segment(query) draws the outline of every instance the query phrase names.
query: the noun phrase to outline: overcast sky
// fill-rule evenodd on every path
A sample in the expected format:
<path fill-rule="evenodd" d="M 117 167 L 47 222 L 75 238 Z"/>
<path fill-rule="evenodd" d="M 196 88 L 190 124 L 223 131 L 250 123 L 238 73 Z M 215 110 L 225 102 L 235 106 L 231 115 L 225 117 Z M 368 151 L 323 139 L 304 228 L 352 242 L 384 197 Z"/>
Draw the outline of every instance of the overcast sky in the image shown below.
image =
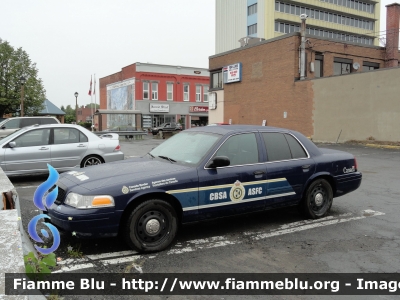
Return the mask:
<path fill-rule="evenodd" d="M 47 98 L 58 107 L 70 105 L 75 106 L 74 92 L 79 92 L 78 106 L 91 103 L 91 98 L 88 94 L 91 75 L 96 74 L 97 80 L 96 93 L 99 92 L 97 79 L 120 71 L 122 67 L 138 62 L 208 68 L 208 57 L 215 52 L 215 0 L 71 0 L 65 1 L 43 0 L 1 0 L 0 38 L 7 41 L 15 48 L 22 47 L 28 54 L 39 70 L 39 76 L 43 81 Z M 397 1 L 381 0 L 381 31 L 385 29 L 386 5 Z M 99 103 L 99 94 L 96 101 Z"/>

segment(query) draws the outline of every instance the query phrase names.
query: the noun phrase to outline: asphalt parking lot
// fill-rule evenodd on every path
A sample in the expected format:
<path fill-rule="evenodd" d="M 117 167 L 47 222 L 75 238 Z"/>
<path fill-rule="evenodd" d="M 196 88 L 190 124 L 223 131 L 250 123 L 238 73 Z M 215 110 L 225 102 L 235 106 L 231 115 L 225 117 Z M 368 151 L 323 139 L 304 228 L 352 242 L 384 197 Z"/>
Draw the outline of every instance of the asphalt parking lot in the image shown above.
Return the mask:
<path fill-rule="evenodd" d="M 350 152 L 356 156 L 359 170 L 363 173 L 363 180 L 360 188 L 354 192 L 335 199 L 329 216 L 319 220 L 304 220 L 303 216 L 294 208 L 276 210 L 183 226 L 175 243 L 170 249 L 159 253 L 140 255 L 131 250 L 121 241 L 116 238 L 106 239 L 79 240 L 71 236 L 62 235 L 60 247 L 55 253 L 60 260 L 57 267 L 58 272 L 97 272 L 101 273 L 114 272 L 139 273 L 232 273 L 369 273 L 374 272 L 385 273 L 398 272 L 400 268 L 399 246 L 400 240 L 400 208 L 399 204 L 400 188 L 400 150 L 369 148 L 361 145 L 339 144 L 326 144 L 317 146 Z M 11 177 L 20 197 L 22 218 L 25 230 L 29 220 L 38 212 L 32 201 L 34 192 L 38 185 L 46 180 L 46 176 Z M 143 140 L 121 141 L 121 146 L 126 158 L 143 155 L 163 141 L 149 136 Z M 275 296 L 270 299 L 321 299 L 320 296 L 309 297 L 293 296 Z M 210 297 L 195 296 L 190 299 L 243 299 L 243 296 Z M 153 296 L 152 299 L 166 299 L 165 296 Z M 358 299 L 377 299 L 376 295 L 369 298 L 363 297 Z M 187 299 L 171 296 L 167 299 Z M 392 299 L 389 295 L 378 299 Z M 72 247 L 73 251 L 68 254 L 68 247 Z"/>

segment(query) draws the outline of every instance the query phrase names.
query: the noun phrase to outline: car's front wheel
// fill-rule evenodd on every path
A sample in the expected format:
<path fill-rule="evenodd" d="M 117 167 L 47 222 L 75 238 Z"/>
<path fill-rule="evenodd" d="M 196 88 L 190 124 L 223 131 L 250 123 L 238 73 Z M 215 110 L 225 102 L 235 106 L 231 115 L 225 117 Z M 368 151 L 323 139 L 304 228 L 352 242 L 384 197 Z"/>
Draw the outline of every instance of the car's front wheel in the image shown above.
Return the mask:
<path fill-rule="evenodd" d="M 178 227 L 178 222 L 176 213 L 173 207 L 168 202 L 157 199 L 146 201 L 138 205 L 130 214 L 125 225 L 124 236 L 125 240 L 130 247 L 141 252 L 152 252 L 164 250 L 166 248 L 172 243 L 176 235 Z"/>
<path fill-rule="evenodd" d="M 323 179 L 317 179 L 311 183 L 311 184 L 308 188 L 303 201 L 303 205 L 304 211 L 309 218 L 315 219 L 323 217 L 328 213 L 332 204 L 333 198 L 333 193 L 332 188 L 330 184 L 327 180 Z"/>
<path fill-rule="evenodd" d="M 82 168 L 91 166 L 96 165 L 98 165 L 104 163 L 102 159 L 100 157 L 92 155 L 93 156 L 90 156 L 86 157 L 82 160 L 81 165 Z"/>

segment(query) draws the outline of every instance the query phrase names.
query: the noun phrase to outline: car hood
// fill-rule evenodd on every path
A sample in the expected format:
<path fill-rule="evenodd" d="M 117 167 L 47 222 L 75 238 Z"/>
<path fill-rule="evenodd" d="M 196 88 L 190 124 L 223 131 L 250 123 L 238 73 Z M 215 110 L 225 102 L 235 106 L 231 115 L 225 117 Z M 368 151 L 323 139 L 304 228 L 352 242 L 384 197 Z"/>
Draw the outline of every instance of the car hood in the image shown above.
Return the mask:
<path fill-rule="evenodd" d="M 167 161 L 161 161 L 156 159 L 138 158 L 132 158 L 130 159 L 88 167 L 83 169 L 77 168 L 61 174 L 59 180 L 65 187 L 70 187 L 78 185 L 82 188 L 89 190 L 93 190 L 106 187 L 129 182 L 142 181 L 145 179 L 152 178 L 185 170 L 190 169 L 191 167 L 174 164 Z"/>

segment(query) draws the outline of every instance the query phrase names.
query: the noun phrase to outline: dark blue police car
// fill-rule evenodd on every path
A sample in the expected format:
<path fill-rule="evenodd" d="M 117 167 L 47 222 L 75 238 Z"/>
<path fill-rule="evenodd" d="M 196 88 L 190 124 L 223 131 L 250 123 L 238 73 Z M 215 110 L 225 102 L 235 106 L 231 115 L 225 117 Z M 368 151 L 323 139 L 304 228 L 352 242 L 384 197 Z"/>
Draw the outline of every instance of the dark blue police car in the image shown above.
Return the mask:
<path fill-rule="evenodd" d="M 284 206 L 300 205 L 309 218 L 319 218 L 325 216 L 331 207 L 333 198 L 341 196 L 358 188 L 361 184 L 362 174 L 358 172 L 356 158 L 349 153 L 319 148 L 299 132 L 279 128 L 243 125 L 225 126 L 204 126 L 183 131 L 167 140 L 143 157 L 130 159 L 76 170 L 61 174 L 58 183 L 58 196 L 56 201 L 47 211 L 54 225 L 79 237 L 99 237 L 114 236 L 120 233 L 132 248 L 142 252 L 159 251 L 169 246 L 177 234 L 178 224 Z"/>

